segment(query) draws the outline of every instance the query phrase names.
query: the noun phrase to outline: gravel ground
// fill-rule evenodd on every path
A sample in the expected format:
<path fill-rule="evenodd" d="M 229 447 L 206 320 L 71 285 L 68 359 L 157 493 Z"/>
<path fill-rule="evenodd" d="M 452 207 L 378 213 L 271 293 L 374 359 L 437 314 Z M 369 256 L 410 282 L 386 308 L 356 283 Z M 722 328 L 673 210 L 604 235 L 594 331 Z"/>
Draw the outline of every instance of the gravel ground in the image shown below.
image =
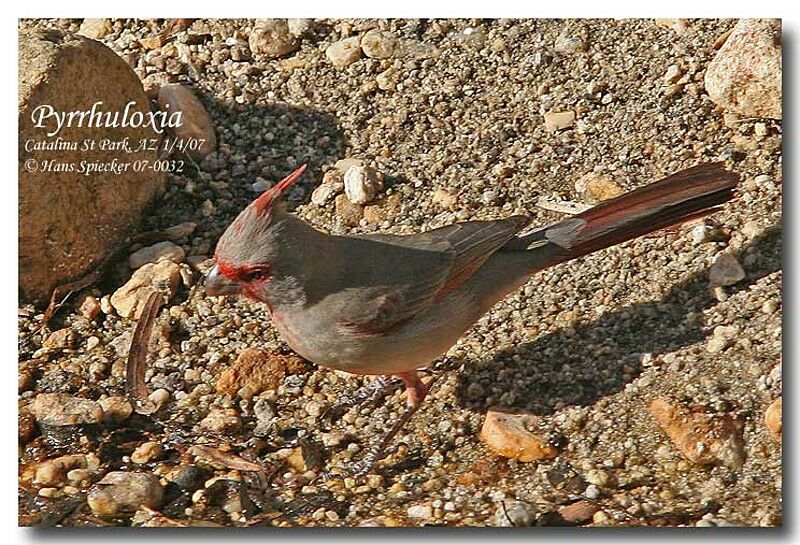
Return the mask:
<path fill-rule="evenodd" d="M 296 42 L 300 48 L 275 60 L 252 54 L 247 45 L 253 20 L 195 21 L 188 32 L 208 35 L 190 45 L 185 31 L 148 51 L 137 41 L 165 30 L 165 21 L 117 20 L 102 41 L 130 63 L 149 88 L 168 81 L 189 84 L 205 104 L 217 131 L 218 150 L 182 174 L 169 176 L 166 193 L 148 214 L 143 230 L 163 229 L 185 221 L 198 226 L 181 244 L 190 262 L 201 263 L 231 220 L 256 194 L 252 184 L 272 183 L 304 162 L 310 170 L 289 194 L 290 209 L 317 227 L 340 233 L 412 233 L 459 221 L 529 213 L 539 225 L 565 216 L 535 206 L 540 195 L 581 202 L 574 184 L 587 173 L 606 174 L 626 190 L 703 161 L 722 160 L 743 179 L 735 203 L 704 221 L 714 236 L 695 241 L 692 225 L 633 241 L 541 273 L 482 318 L 436 366 L 433 393 L 397 440 L 398 450 L 368 477 L 308 483 L 316 467 L 348 467 L 401 412 L 401 394 L 390 395 L 381 407 L 352 410 L 331 427 L 319 414 L 363 380 L 306 364 L 293 367 L 275 388 L 256 396 L 216 391 L 218 378 L 247 347 L 290 355 L 270 326 L 265 309 L 251 301 L 205 297 L 189 277 L 160 317 L 146 382 L 150 391 L 164 389 L 161 409 L 151 416 L 125 414 L 124 360 L 134 321 L 103 312 L 91 321 L 68 304 L 42 333 L 34 333 L 42 309 L 20 308 L 20 524 L 106 525 L 249 524 L 315 526 L 398 525 L 547 525 L 564 523 L 558 512 L 578 499 L 595 506 L 580 525 L 776 526 L 781 524 L 781 446 L 764 424 L 764 410 L 781 392 L 781 122 L 734 118 L 716 107 L 703 92 L 703 75 L 719 37 L 735 24 L 730 20 L 691 20 L 682 34 L 648 20 L 315 20 Z M 744 462 L 741 467 L 689 463 L 659 428 L 647 407 L 663 395 L 682 405 L 743 421 Z M 560 452 L 555 459 L 524 463 L 495 456 L 478 437 L 486 409 L 497 404 L 537 414 Z M 385 188 L 359 221 L 331 202 L 319 207 L 309 199 L 325 173 L 343 158 L 362 158 L 384 175 Z M 396 37 L 396 59 L 362 58 L 343 68 L 334 67 L 324 52 L 333 42 L 376 27 Z M 45 425 L 41 407 L 33 426 L 31 402 L 38 394 L 59 392 L 104 403 L 102 414 L 68 425 Z M 136 502 L 154 506 L 127 513 L 118 506 L 103 517 L 95 482 L 116 483 L 113 471 L 135 471 L 160 477 L 160 484 L 143 478 L 125 485 Z M 745 280 L 715 291 L 709 288 L 708 268 L 715 255 L 726 248 L 746 270 Z M 235 469 L 245 461 L 207 464 L 193 446 L 221 448 L 268 469 Z M 127 282 L 131 272 L 123 262 L 104 283 L 87 292 L 101 299 Z M 575 111 L 575 124 L 557 132 L 546 131 L 543 113 Z M 78 30 L 81 20 L 25 20 L 19 26 Z M 735 327 L 720 348 L 714 344 L 716 326 Z M 66 455 L 80 456 L 44 469 L 42 462 Z M 68 329 L 47 344 L 51 331 Z"/>

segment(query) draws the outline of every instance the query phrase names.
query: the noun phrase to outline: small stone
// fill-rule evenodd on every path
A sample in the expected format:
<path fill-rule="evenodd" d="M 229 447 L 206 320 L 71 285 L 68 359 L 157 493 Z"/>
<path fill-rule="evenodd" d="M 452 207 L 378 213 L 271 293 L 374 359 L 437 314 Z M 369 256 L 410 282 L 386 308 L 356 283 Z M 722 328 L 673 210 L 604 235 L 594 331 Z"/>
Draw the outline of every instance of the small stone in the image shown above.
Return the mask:
<path fill-rule="evenodd" d="M 85 469 L 73 469 L 67 472 L 66 476 L 68 481 L 72 484 L 76 486 L 83 486 L 90 483 L 95 474 L 95 470 Z"/>
<path fill-rule="evenodd" d="M 31 410 L 40 425 L 53 426 L 67 426 L 83 424 L 93 424 L 101 422 L 103 414 L 101 406 L 92 400 L 75 397 L 65 393 L 44 393 L 36 396 L 31 406 Z"/>
<path fill-rule="evenodd" d="M 79 34 L 91 39 L 100 39 L 113 32 L 113 25 L 110 19 L 104 18 L 85 18 L 82 22 L 78 31 Z"/>
<path fill-rule="evenodd" d="M 583 524 L 593 519 L 594 514 L 600 510 L 600 506 L 593 502 L 585 500 L 580 500 L 569 505 L 563 506 L 558 509 L 558 512 L 565 521 L 574 524 Z"/>
<path fill-rule="evenodd" d="M 599 498 L 600 494 L 600 491 L 597 486 L 593 484 L 589 484 L 584 491 L 584 495 L 588 498 L 593 500 Z"/>
<path fill-rule="evenodd" d="M 180 240 L 188 238 L 196 229 L 197 224 L 193 222 L 186 222 L 170 227 L 164 230 L 164 233 L 166 237 L 172 240 Z"/>
<path fill-rule="evenodd" d="M 299 48 L 300 43 L 296 36 L 290 31 L 288 22 L 284 19 L 257 19 L 248 39 L 250 50 L 254 56 L 261 57 L 268 59 L 274 59 L 295 51 Z"/>
<path fill-rule="evenodd" d="M 171 299 L 177 291 L 180 281 L 180 267 L 175 262 L 164 260 L 157 263 L 148 263 L 136 270 L 129 281 L 115 292 L 111 297 L 111 302 L 118 314 L 126 318 L 139 318 L 145 302 L 152 292 L 161 292 L 167 300 Z"/>
<path fill-rule="evenodd" d="M 189 88 L 179 84 L 168 84 L 161 87 L 158 92 L 158 102 L 162 110 L 167 113 L 168 117 L 179 114 L 181 121 L 180 126 L 171 128 L 174 138 L 183 142 L 185 152 L 196 161 L 200 161 L 217 148 L 217 140 L 212 120 L 202 103 Z"/>
<path fill-rule="evenodd" d="M 596 512 L 593 516 L 592 521 L 594 525 L 601 526 L 606 526 L 611 524 L 614 520 L 604 511 L 601 510 Z"/>
<path fill-rule="evenodd" d="M 747 117 L 781 119 L 782 115 L 782 78 L 781 19 L 740 19 L 727 39 L 707 68 L 705 74 L 705 87 L 710 99 L 725 109 Z"/>
<path fill-rule="evenodd" d="M 780 440 L 782 436 L 782 398 L 779 397 L 770 404 L 765 412 L 765 422 L 767 427 L 773 435 L 775 437 Z"/>
<path fill-rule="evenodd" d="M 407 516 L 411 518 L 422 519 L 429 519 L 433 516 L 433 512 L 432 507 L 430 503 L 421 504 L 410 506 L 407 510 Z"/>
<path fill-rule="evenodd" d="M 164 405 L 169 401 L 170 397 L 170 392 L 165 389 L 161 388 L 155 390 L 148 395 L 148 399 L 153 402 L 157 409 L 161 408 Z"/>
<path fill-rule="evenodd" d="M 311 198 L 312 203 L 318 206 L 325 206 L 344 190 L 344 185 L 342 179 L 325 181 L 323 178 L 323 183 L 316 188 L 312 193 Z"/>
<path fill-rule="evenodd" d="M 570 127 L 574 124 L 576 117 L 575 112 L 571 111 L 566 111 L 562 112 L 551 112 L 544 114 L 544 119 L 545 127 L 548 132 L 553 132 Z"/>
<path fill-rule="evenodd" d="M 374 169 L 370 167 L 354 165 L 347 169 L 344 175 L 344 189 L 346 197 L 354 204 L 363 205 L 373 200 L 383 187 L 383 183 L 382 176 Z"/>
<path fill-rule="evenodd" d="M 113 315 L 115 312 L 114 308 L 111 302 L 111 295 L 106 295 L 100 298 L 100 307 L 102 312 L 107 315 Z"/>
<path fill-rule="evenodd" d="M 221 393 L 234 394 L 246 386 L 253 397 L 267 390 L 275 390 L 287 374 L 297 374 L 305 371 L 306 367 L 305 363 L 300 357 L 271 352 L 256 348 L 248 348 L 242 351 L 234 363 L 223 371 L 216 384 L 216 390 Z"/>
<path fill-rule="evenodd" d="M 335 206 L 336 214 L 343 226 L 354 227 L 359 226 L 359 223 L 363 216 L 363 207 L 353 203 L 343 194 L 335 196 Z"/>
<path fill-rule="evenodd" d="M 137 447 L 131 455 L 131 461 L 138 464 L 144 464 L 150 461 L 157 459 L 163 455 L 164 449 L 160 442 L 151 441 L 150 442 L 146 442 Z"/>
<path fill-rule="evenodd" d="M 682 76 L 683 72 L 680 66 L 674 64 L 669 66 L 664 76 L 664 82 L 668 85 L 674 83 Z"/>
<path fill-rule="evenodd" d="M 362 52 L 359 42 L 359 37 L 355 36 L 337 41 L 326 48 L 325 54 L 329 61 L 337 68 L 343 68 L 352 64 L 361 58 Z"/>
<path fill-rule="evenodd" d="M 119 396 L 112 396 L 102 399 L 98 402 L 103 410 L 103 421 L 108 425 L 118 425 L 126 421 L 133 414 L 133 407 L 126 397 Z"/>
<path fill-rule="evenodd" d="M 20 411 L 18 415 L 18 436 L 19 444 L 24 446 L 31 440 L 35 432 L 35 418 L 31 413 L 24 411 Z"/>
<path fill-rule="evenodd" d="M 538 510 L 535 506 L 523 501 L 513 500 L 504 500 L 499 503 L 491 520 L 491 525 L 499 527 L 530 527 L 535 525 Z"/>
<path fill-rule="evenodd" d="M 169 260 L 176 263 L 182 263 L 185 257 L 185 252 L 182 247 L 175 244 L 169 241 L 164 241 L 153 245 L 141 248 L 129 256 L 128 261 L 130 269 L 137 269 L 148 263 L 155 263 L 162 260 Z"/>
<path fill-rule="evenodd" d="M 200 427 L 210 432 L 219 433 L 236 432 L 240 430 L 242 425 L 241 418 L 236 410 L 231 407 L 226 409 L 213 409 L 200 423 Z"/>
<path fill-rule="evenodd" d="M 660 27 L 669 29 L 679 35 L 683 35 L 688 31 L 689 25 L 688 21 L 686 19 L 672 18 L 663 18 L 659 19 L 655 19 L 656 25 Z"/>
<path fill-rule="evenodd" d="M 262 193 L 273 186 L 271 183 L 263 178 L 259 177 L 254 183 L 249 186 L 251 190 L 256 193 Z"/>
<path fill-rule="evenodd" d="M 713 331 L 712 335 L 707 342 L 706 349 L 709 353 L 718 353 L 731 346 L 735 343 L 736 337 L 739 329 L 734 326 L 716 326 Z"/>
<path fill-rule="evenodd" d="M 586 473 L 584 478 L 586 482 L 601 488 L 605 488 L 609 486 L 611 482 L 611 479 L 608 473 L 605 471 L 597 469 L 592 469 Z"/>
<path fill-rule="evenodd" d="M 48 349 L 61 349 L 74 348 L 77 340 L 77 335 L 75 331 L 70 328 L 65 328 L 52 332 L 42 343 L 42 347 Z"/>
<path fill-rule="evenodd" d="M 746 273 L 734 256 L 726 252 L 721 252 L 715 256 L 709 271 L 709 283 L 712 287 L 717 286 L 728 286 L 738 283 L 746 277 Z"/>
<path fill-rule="evenodd" d="M 313 19 L 307 18 L 291 18 L 287 20 L 287 24 L 289 32 L 294 36 L 298 38 L 305 34 L 311 30 L 313 26 Z"/>
<path fill-rule="evenodd" d="M 144 473 L 120 471 L 115 471 L 107 474 L 87 496 L 87 501 L 93 513 L 97 515 L 116 515 L 135 512 L 139 507 L 144 506 L 154 509 L 159 508 L 163 501 L 163 489 L 157 476 L 151 473 Z"/>
<path fill-rule="evenodd" d="M 481 440 L 485 443 L 496 453 L 501 456 L 527 462 L 554 458 L 558 453 L 557 449 L 551 445 L 545 437 L 533 431 L 540 423 L 539 417 L 529 413 L 513 413 L 498 407 L 488 409 L 480 434 Z"/>
<path fill-rule="evenodd" d="M 432 198 L 432 202 L 437 205 L 445 209 L 449 209 L 450 210 L 454 209 L 457 203 L 457 196 L 452 193 L 446 189 L 442 188 L 437 188 L 434 192 Z"/>
<path fill-rule="evenodd" d="M 767 136 L 768 132 L 767 124 L 763 123 L 755 123 L 754 126 L 754 132 L 756 136 L 762 137 Z"/>
<path fill-rule="evenodd" d="M 580 34 L 575 26 L 566 26 L 560 33 L 556 39 L 554 46 L 555 51 L 559 53 L 568 55 L 587 50 L 587 45 L 584 36 Z"/>
<path fill-rule="evenodd" d="M 742 423 L 728 414 L 720 415 L 712 415 L 699 410 L 691 410 L 683 406 L 672 404 L 667 398 L 657 398 L 650 403 L 650 411 L 658 424 L 682 454 L 690 461 L 700 465 L 723 465 L 736 469 L 740 468 L 745 460 L 744 443 L 742 435 L 743 429 Z"/>
<path fill-rule="evenodd" d="M 70 470 L 81 469 L 85 469 L 87 465 L 86 457 L 82 454 L 63 456 L 43 462 L 37 467 L 34 479 L 34 483 L 50 486 L 54 486 L 64 483 L 67 479 L 67 474 Z"/>
<path fill-rule="evenodd" d="M 101 311 L 101 306 L 97 298 L 91 295 L 85 295 L 80 301 L 78 308 L 79 312 L 88 320 L 93 321 L 98 316 Z"/>
<path fill-rule="evenodd" d="M 360 46 L 366 56 L 371 58 L 386 59 L 393 56 L 398 44 L 397 38 L 392 32 L 375 29 L 371 29 L 360 39 Z"/>
<path fill-rule="evenodd" d="M 623 189 L 615 183 L 611 176 L 594 173 L 590 173 L 581 177 L 575 184 L 575 189 L 582 199 L 587 202 L 592 204 L 611 199 L 620 195 L 623 193 Z"/>
<path fill-rule="evenodd" d="M 393 67 L 390 67 L 376 76 L 376 83 L 379 89 L 387 91 L 395 90 L 399 82 L 400 76 L 401 75 L 400 71 Z"/>
<path fill-rule="evenodd" d="M 721 230 L 709 225 L 704 222 L 700 222 L 692 228 L 690 234 L 691 234 L 692 242 L 697 245 L 703 244 L 711 242 L 720 241 L 725 239 L 725 235 Z"/>

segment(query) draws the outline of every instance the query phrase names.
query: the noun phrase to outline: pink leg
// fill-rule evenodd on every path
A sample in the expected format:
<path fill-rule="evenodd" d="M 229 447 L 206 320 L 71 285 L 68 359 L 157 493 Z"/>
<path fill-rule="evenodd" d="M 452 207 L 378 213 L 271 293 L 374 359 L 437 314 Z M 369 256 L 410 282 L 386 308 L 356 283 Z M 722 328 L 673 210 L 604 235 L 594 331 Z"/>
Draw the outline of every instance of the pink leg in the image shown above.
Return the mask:
<path fill-rule="evenodd" d="M 396 374 L 404 383 L 406 387 L 407 401 L 408 406 L 415 409 L 419 407 L 427 395 L 429 390 L 428 386 L 420 379 L 416 371 L 412 371 L 410 372 Z"/>

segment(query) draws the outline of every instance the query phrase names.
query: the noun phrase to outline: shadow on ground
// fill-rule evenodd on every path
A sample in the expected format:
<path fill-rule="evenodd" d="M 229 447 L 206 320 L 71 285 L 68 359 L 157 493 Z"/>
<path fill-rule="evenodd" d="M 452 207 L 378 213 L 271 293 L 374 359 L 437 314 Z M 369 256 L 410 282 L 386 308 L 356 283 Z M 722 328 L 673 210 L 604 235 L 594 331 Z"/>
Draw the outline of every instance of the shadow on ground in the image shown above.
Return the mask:
<path fill-rule="evenodd" d="M 709 331 L 696 321 L 687 323 L 686 314 L 692 312 L 699 313 L 717 303 L 709 289 L 707 272 L 703 271 L 676 283 L 662 300 L 632 305 L 606 313 L 596 320 L 580 322 L 572 327 L 543 335 L 525 343 L 492 354 L 488 360 L 451 362 L 447 368 L 465 366 L 458 380 L 457 397 L 464 406 L 483 412 L 498 400 L 487 401 L 487 395 L 478 396 L 470 393 L 469 386 L 475 379 L 475 370 L 479 369 L 482 376 L 504 378 L 482 384 L 487 394 L 493 383 L 512 384 L 516 399 L 510 405 L 544 415 L 554 413 L 557 405 L 587 405 L 618 391 L 640 374 L 640 355 L 644 353 L 661 354 L 675 351 L 703 340 Z M 781 269 L 781 229 L 780 225 L 771 227 L 746 248 L 735 255 L 741 263 L 750 248 L 757 248 L 763 259 L 748 270 L 748 279 L 728 289 L 730 294 L 744 290 L 759 279 Z"/>

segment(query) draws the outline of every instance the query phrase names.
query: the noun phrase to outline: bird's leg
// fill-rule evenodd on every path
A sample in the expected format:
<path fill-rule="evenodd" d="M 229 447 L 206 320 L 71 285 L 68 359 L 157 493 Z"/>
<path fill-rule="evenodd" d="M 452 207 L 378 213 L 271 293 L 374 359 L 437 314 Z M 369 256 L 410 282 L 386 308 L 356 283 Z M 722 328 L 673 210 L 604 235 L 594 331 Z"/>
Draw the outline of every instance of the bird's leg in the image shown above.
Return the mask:
<path fill-rule="evenodd" d="M 398 384 L 394 384 L 395 378 L 390 375 L 380 375 L 368 384 L 360 388 L 350 395 L 343 396 L 340 400 L 325 411 L 323 418 L 331 423 L 340 418 L 349 410 L 354 407 L 359 407 L 369 404 L 377 403 L 379 399 L 389 394 Z"/>
<path fill-rule="evenodd" d="M 384 458 L 386 449 L 394 438 L 407 423 L 419 408 L 429 392 L 429 386 L 423 382 L 415 371 L 404 373 L 396 374 L 405 384 L 407 397 L 406 408 L 400 418 L 384 436 L 381 441 L 370 449 L 365 456 L 353 469 L 353 476 L 362 476 L 367 474 L 377 462 Z"/>

